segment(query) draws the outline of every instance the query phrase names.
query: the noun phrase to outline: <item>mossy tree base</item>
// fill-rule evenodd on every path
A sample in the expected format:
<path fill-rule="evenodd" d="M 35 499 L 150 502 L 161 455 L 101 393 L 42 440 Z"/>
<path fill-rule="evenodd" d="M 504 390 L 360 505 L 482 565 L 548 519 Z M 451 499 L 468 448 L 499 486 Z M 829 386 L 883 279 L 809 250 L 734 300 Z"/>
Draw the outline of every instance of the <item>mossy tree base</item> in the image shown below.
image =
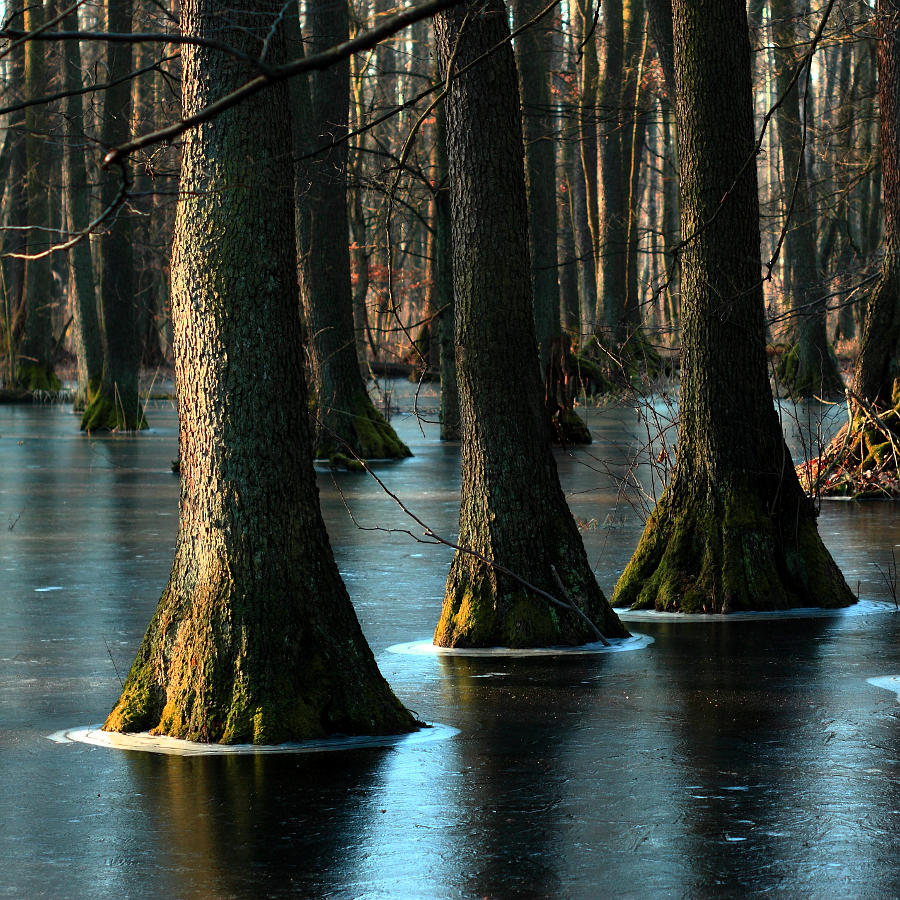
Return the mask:
<path fill-rule="evenodd" d="M 711 491 L 699 496 L 674 498 L 671 488 L 665 492 L 647 523 L 636 552 L 617 583 L 612 599 L 613 606 L 687 613 L 725 613 L 750 610 L 780 610 L 798 607 L 843 607 L 857 602 L 819 536 L 813 516 L 786 516 L 781 521 L 768 514 L 765 501 L 750 490 L 730 492 Z"/>
<path fill-rule="evenodd" d="M 148 425 L 142 406 L 136 392 L 130 395 L 102 387 L 95 394 L 83 413 L 80 428 L 84 431 L 136 431 L 146 429 Z"/>
<path fill-rule="evenodd" d="M 560 408 L 555 411 L 551 418 L 551 424 L 552 436 L 554 443 L 564 446 L 569 445 L 586 445 L 592 443 L 592 436 L 585 421 L 571 408 Z"/>
<path fill-rule="evenodd" d="M 461 583 L 445 595 L 442 613 L 433 638 L 435 645 L 445 647 L 495 647 L 522 648 L 562 646 L 576 646 L 597 641 L 597 634 L 582 617 L 522 588 L 498 593 L 495 579 L 488 578 L 480 583 Z M 578 605 L 604 637 L 626 637 L 628 633 L 596 588 L 591 593 L 600 595 L 600 599 L 580 597 Z M 548 591 L 561 600 L 561 592 L 556 588 Z"/>
<path fill-rule="evenodd" d="M 16 369 L 16 382 L 19 387 L 29 391 L 36 391 L 56 393 L 63 387 L 59 379 L 50 367 L 31 363 L 20 363 Z"/>
<path fill-rule="evenodd" d="M 567 509 L 562 511 L 555 528 L 542 521 L 542 540 L 531 547 L 505 533 L 502 521 L 494 524 L 494 550 L 480 553 L 483 558 L 505 558 L 508 567 L 520 578 L 566 605 L 575 604 L 584 615 L 556 604 L 471 553 L 457 552 L 448 575 L 441 615 L 434 634 L 434 644 L 447 647 L 513 647 L 575 646 L 598 640 L 597 635 L 585 617 L 607 638 L 628 636 L 628 632 L 614 612 L 596 582 L 574 521 Z"/>
<path fill-rule="evenodd" d="M 251 596 L 246 579 L 231 578 L 190 593 L 175 575 L 167 588 L 128 676 L 122 695 L 103 725 L 104 731 L 133 732 L 145 731 L 198 742 L 272 744 L 325 737 L 334 733 L 375 735 L 412 732 L 422 725 L 401 705 L 381 676 L 352 616 L 344 587 L 335 583 L 341 601 L 317 617 L 297 615 L 298 595 L 287 586 L 291 577 L 285 569 L 284 589 L 274 591 L 267 597 Z M 341 629 L 332 631 L 327 619 L 342 618 Z M 267 645 L 271 634 L 292 636 Z M 266 629 L 254 627 L 268 614 Z"/>
<path fill-rule="evenodd" d="M 827 354 L 823 357 L 819 356 L 814 360 L 810 359 L 798 342 L 788 346 L 782 354 L 776 366 L 776 379 L 782 392 L 795 398 L 833 397 L 844 393 L 844 384 L 835 354 L 829 345 Z"/>
<path fill-rule="evenodd" d="M 642 381 L 653 382 L 666 372 L 666 366 L 661 356 L 642 328 L 636 328 L 619 342 L 606 332 L 596 332 L 578 359 L 578 366 L 583 373 L 584 389 L 588 396 L 605 393 L 614 393 L 629 389 Z"/>
<path fill-rule="evenodd" d="M 381 459 L 403 459 L 413 455 L 408 447 L 402 442 L 386 419 L 375 407 L 368 395 L 363 395 L 344 408 L 319 409 L 319 425 L 317 429 L 316 458 L 326 460 L 337 467 L 360 468 L 358 460 Z"/>
<path fill-rule="evenodd" d="M 552 342 L 544 380 L 545 402 L 550 420 L 552 442 L 565 446 L 573 444 L 590 444 L 593 440 L 586 424 L 574 410 L 574 402 L 578 389 L 578 382 L 575 358 L 571 350 L 571 338 L 566 333 Z"/>
<path fill-rule="evenodd" d="M 853 415 L 819 456 L 797 466 L 797 473 L 804 490 L 813 495 L 851 497 L 856 499 L 869 498 L 900 498 L 900 382 L 894 380 L 891 407 L 878 409 L 856 397 L 853 403 Z"/>
<path fill-rule="evenodd" d="M 78 388 L 73 398 L 73 412 L 84 412 L 90 405 L 99 392 L 101 383 L 100 379 L 94 379 L 85 384 L 79 384 Z"/>

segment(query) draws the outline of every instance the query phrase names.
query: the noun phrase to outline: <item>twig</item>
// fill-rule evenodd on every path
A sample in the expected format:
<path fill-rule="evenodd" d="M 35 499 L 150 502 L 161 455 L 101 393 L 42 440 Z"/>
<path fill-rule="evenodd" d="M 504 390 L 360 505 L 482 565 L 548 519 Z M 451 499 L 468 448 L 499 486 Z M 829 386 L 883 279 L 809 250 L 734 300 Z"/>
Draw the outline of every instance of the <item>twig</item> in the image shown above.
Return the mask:
<path fill-rule="evenodd" d="M 593 629 L 599 641 L 605 646 L 609 647 L 610 643 L 594 624 L 572 600 L 561 579 L 555 566 L 551 564 L 550 568 L 561 594 L 568 603 L 572 610 L 582 616 Z"/>
<path fill-rule="evenodd" d="M 111 652 L 108 642 L 104 638 L 104 643 L 120 684 L 122 690 L 124 691 L 124 684 L 114 658 Z"/>
<path fill-rule="evenodd" d="M 586 622 L 605 645 L 609 646 L 608 642 L 590 618 L 567 597 L 568 602 L 564 602 L 528 581 L 505 566 L 492 560 L 475 550 L 458 544 L 437 534 L 420 518 L 408 508 L 396 494 L 392 492 L 380 478 L 352 448 L 344 442 L 348 450 L 365 471 L 373 478 L 385 494 L 391 498 L 405 514 L 423 529 L 423 536 L 432 540 L 424 542 L 412 535 L 418 542 L 425 543 L 434 542 L 451 548 L 458 552 L 472 556 L 496 571 L 509 577 L 521 584 L 525 588 L 541 597 L 550 603 L 568 611 L 574 611 Z M 402 529 L 390 529 L 393 531 L 412 534 Z M 551 568 L 558 581 L 559 577 L 551 564 Z M 356 521 L 351 514 L 351 520 Z"/>

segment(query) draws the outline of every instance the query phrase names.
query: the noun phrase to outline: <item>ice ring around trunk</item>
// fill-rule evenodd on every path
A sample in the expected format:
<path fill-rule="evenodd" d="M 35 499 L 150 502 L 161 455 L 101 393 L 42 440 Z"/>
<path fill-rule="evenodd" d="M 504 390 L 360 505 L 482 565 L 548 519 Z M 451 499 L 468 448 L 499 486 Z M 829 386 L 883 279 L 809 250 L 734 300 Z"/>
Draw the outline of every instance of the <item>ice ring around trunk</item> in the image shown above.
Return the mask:
<path fill-rule="evenodd" d="M 410 655 L 442 655 L 476 657 L 524 657 L 601 654 L 643 649 L 655 641 L 651 636 L 633 633 L 630 637 L 609 639 L 608 645 L 597 642 L 571 647 L 561 646 L 533 648 L 517 648 L 499 647 L 479 648 L 457 647 L 448 648 L 437 646 L 429 639 L 393 645 L 387 648 L 388 652 Z"/>
<path fill-rule="evenodd" d="M 876 601 L 861 600 L 851 606 L 839 608 L 806 607 L 781 610 L 743 611 L 715 614 L 671 612 L 651 610 L 634 610 L 614 607 L 615 612 L 623 621 L 677 621 L 681 622 L 740 621 L 752 621 L 801 618 L 857 617 L 875 613 L 894 612 L 899 610 L 891 603 Z"/>
<path fill-rule="evenodd" d="M 115 749 L 133 750 L 161 754 L 186 756 L 309 753 L 315 753 L 374 748 L 406 747 L 447 739 L 459 733 L 459 729 L 436 723 L 427 723 L 427 727 L 408 734 L 371 736 L 338 736 L 301 742 L 272 745 L 237 744 L 232 745 L 199 743 L 145 732 L 127 734 L 102 731 L 99 724 L 59 731 L 49 735 L 48 739 L 57 743 L 82 743 Z"/>

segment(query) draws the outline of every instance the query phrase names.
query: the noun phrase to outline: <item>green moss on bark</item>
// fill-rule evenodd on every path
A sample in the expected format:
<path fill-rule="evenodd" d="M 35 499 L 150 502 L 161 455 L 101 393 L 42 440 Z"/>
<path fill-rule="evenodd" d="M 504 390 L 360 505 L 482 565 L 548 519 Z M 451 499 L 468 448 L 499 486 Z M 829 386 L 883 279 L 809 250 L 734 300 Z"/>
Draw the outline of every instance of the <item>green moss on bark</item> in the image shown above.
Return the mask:
<path fill-rule="evenodd" d="M 551 419 L 551 426 L 554 442 L 564 446 L 573 444 L 586 445 L 592 443 L 592 437 L 584 420 L 571 408 L 558 409 Z"/>
<path fill-rule="evenodd" d="M 783 524 L 767 514 L 763 501 L 755 493 L 744 489 L 705 499 L 673 503 L 670 492 L 665 493 L 648 521 L 635 554 L 618 581 L 612 599 L 613 606 L 690 613 L 725 613 L 742 610 L 778 610 L 801 606 L 843 607 L 856 601 L 819 536 L 813 519 L 799 518 Z"/>
<path fill-rule="evenodd" d="M 101 387 L 84 410 L 81 423 L 81 431 L 134 431 L 146 429 L 148 425 L 140 402 L 137 396 L 125 397 Z"/>
<path fill-rule="evenodd" d="M 400 459 L 410 457 L 412 454 L 380 412 L 376 409 L 367 395 L 357 400 L 349 411 L 332 409 L 327 411 L 319 410 L 326 417 L 318 429 L 316 458 L 327 460 L 334 466 L 350 468 L 360 468 L 353 456 L 364 460 L 373 459 Z"/>
<path fill-rule="evenodd" d="M 101 386 L 101 379 L 92 379 L 86 384 L 80 384 L 73 398 L 73 412 L 84 412 L 98 394 Z"/>
<path fill-rule="evenodd" d="M 836 357 L 832 348 L 828 346 L 828 357 L 818 365 L 809 365 L 804 361 L 799 342 L 795 342 L 787 347 L 782 354 L 776 366 L 776 379 L 783 392 L 790 396 L 800 398 L 836 396 L 843 393 L 844 387 Z"/>
<path fill-rule="evenodd" d="M 16 369 L 16 383 L 25 390 L 33 391 L 50 392 L 55 393 L 61 389 L 61 382 L 51 368 L 31 363 L 21 362 Z"/>
<path fill-rule="evenodd" d="M 449 577 L 440 619 L 435 630 L 434 644 L 448 647 L 482 647 L 501 646 L 517 648 L 551 646 L 574 646 L 595 641 L 596 633 L 580 615 L 528 590 L 521 584 L 474 561 L 467 574 L 459 573 L 466 563 L 455 560 Z M 610 607 L 591 574 L 576 563 L 561 563 L 557 567 L 559 577 L 567 587 L 568 600 L 551 577 L 542 589 L 563 603 L 574 602 L 605 637 L 626 637 L 628 632 Z"/>

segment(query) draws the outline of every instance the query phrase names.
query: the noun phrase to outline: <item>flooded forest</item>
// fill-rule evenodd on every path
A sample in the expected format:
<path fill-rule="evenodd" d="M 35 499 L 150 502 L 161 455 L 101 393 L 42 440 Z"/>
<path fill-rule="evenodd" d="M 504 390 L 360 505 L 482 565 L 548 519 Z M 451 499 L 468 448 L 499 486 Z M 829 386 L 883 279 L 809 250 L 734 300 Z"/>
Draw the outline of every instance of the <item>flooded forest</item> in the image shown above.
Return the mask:
<path fill-rule="evenodd" d="M 0 830 L 3 897 L 402 898 L 809 896 L 886 898 L 900 893 L 895 851 L 900 812 L 900 522 L 900 0 L 288 0 L 0 0 Z"/>

